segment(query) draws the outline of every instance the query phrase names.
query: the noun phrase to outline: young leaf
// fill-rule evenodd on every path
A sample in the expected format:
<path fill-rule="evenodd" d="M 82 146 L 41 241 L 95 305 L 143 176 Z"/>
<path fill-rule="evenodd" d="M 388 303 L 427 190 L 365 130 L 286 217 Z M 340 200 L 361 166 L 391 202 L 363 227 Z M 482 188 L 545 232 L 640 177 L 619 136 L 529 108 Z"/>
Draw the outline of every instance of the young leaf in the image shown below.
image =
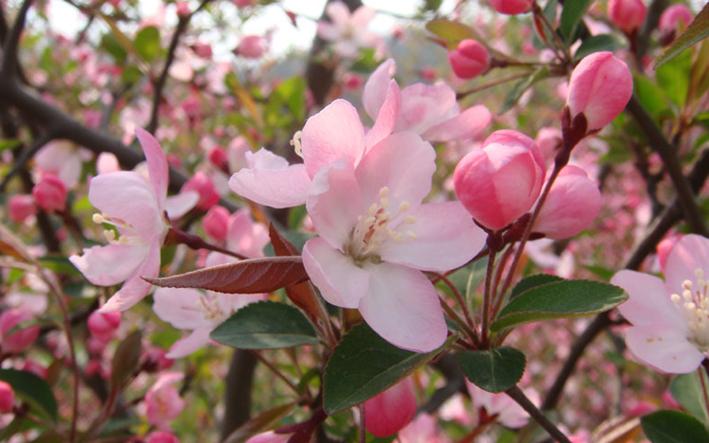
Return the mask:
<path fill-rule="evenodd" d="M 575 52 L 574 57 L 577 61 L 592 53 L 602 51 L 614 51 L 620 47 L 621 43 L 611 34 L 600 34 L 585 39 Z"/>
<path fill-rule="evenodd" d="M 709 383 L 709 378 L 702 369 L 700 376 L 697 372 L 675 376 L 670 385 L 670 390 L 674 399 L 676 399 L 684 409 L 698 419 L 707 424 L 709 423 L 709 413 L 704 404 L 702 383 L 699 377 L 703 377 L 705 383 Z"/>
<path fill-rule="evenodd" d="M 301 256 L 285 256 L 250 259 L 202 269 L 182 274 L 162 278 L 146 279 L 150 283 L 162 287 L 191 288 L 199 288 L 226 293 L 242 294 L 270 292 L 283 287 L 304 281 L 308 278 L 302 263 Z"/>
<path fill-rule="evenodd" d="M 354 406 L 385 390 L 406 376 L 416 368 L 431 360 L 439 351 L 424 354 L 407 351 L 397 348 L 380 337 L 366 324 L 362 323 L 354 327 L 342 340 L 333 353 L 325 369 L 323 395 L 325 411 L 329 414 Z"/>
<path fill-rule="evenodd" d="M 111 383 L 112 389 L 120 389 L 124 384 L 130 380 L 138 366 L 142 350 L 142 334 L 138 329 L 127 336 L 118 346 L 114 353 L 112 362 L 111 377 Z"/>
<path fill-rule="evenodd" d="M 250 304 L 240 309 L 210 334 L 211 338 L 218 342 L 231 347 L 243 349 L 272 349 L 283 348 L 307 344 L 315 344 L 319 342 L 313 327 L 297 308 L 281 303 L 264 301 Z"/>
<path fill-rule="evenodd" d="M 660 66 L 676 56 L 686 49 L 708 37 L 709 37 L 709 3 L 707 3 L 688 27 L 657 60 L 655 66 L 656 68 Z"/>
<path fill-rule="evenodd" d="M 548 274 L 537 274 L 525 278 L 518 283 L 513 289 L 510 297 L 513 298 L 528 290 L 541 285 L 563 281 L 563 279 L 554 275 Z"/>
<path fill-rule="evenodd" d="M 471 28 L 459 22 L 445 19 L 435 19 L 426 23 L 426 29 L 440 38 L 445 41 L 449 49 L 454 49 L 460 41 L 470 38 L 474 38 L 475 35 Z"/>
<path fill-rule="evenodd" d="M 662 410 L 645 416 L 641 420 L 643 430 L 648 439 L 653 443 L 688 443 L 709 442 L 709 433 L 702 423 L 693 417 L 678 411 Z"/>
<path fill-rule="evenodd" d="M 573 41 L 578 25 L 587 9 L 592 2 L 592 0 L 577 0 L 575 1 L 564 2 L 560 23 L 560 31 L 566 42 L 570 43 Z"/>
<path fill-rule="evenodd" d="M 512 347 L 503 347 L 489 350 L 469 351 L 457 354 L 457 358 L 466 377 L 477 386 L 486 391 L 495 393 L 504 391 L 517 384 L 524 372 L 526 361 L 524 354 Z"/>
<path fill-rule="evenodd" d="M 56 400 L 50 387 L 45 380 L 30 372 L 11 369 L 0 369 L 0 379 L 11 385 L 17 396 L 30 405 L 30 411 L 40 416 L 56 421 L 58 416 L 58 408 Z"/>
<path fill-rule="evenodd" d="M 235 430 L 224 440 L 224 443 L 243 443 L 255 434 L 266 431 L 273 428 L 280 420 L 288 415 L 295 407 L 295 403 L 288 403 L 263 412 L 253 417 Z"/>
<path fill-rule="evenodd" d="M 154 60 L 159 56 L 161 51 L 160 36 L 159 30 L 154 26 L 148 26 L 139 30 L 135 36 L 134 45 L 137 52 L 143 60 L 150 62 Z"/>
<path fill-rule="evenodd" d="M 579 280 L 566 280 L 534 287 L 523 292 L 509 302 L 501 311 L 491 327 L 492 332 L 498 332 L 517 325 L 542 320 L 586 316 L 606 311 L 627 300 L 627 295 L 622 289 L 612 285 L 593 281 Z"/>

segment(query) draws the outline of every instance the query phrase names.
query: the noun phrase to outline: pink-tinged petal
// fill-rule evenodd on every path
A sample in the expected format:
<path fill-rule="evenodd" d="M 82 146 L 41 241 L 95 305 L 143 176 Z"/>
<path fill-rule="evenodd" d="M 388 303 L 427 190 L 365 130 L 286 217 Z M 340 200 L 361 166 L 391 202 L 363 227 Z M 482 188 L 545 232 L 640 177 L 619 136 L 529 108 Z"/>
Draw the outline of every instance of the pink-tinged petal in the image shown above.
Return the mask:
<path fill-rule="evenodd" d="M 303 164 L 288 165 L 287 161 L 282 157 L 276 155 L 263 148 L 255 153 L 247 152 L 246 157 L 249 168 L 244 168 L 232 175 L 229 181 L 229 187 L 240 196 L 260 204 L 276 208 L 284 208 L 302 205 L 305 201 L 310 187 L 310 178 L 306 172 Z"/>
<path fill-rule="evenodd" d="M 325 166 L 340 159 L 345 159 L 352 165 L 357 165 L 365 150 L 364 137 L 364 130 L 356 109 L 348 102 L 342 99 L 337 99 L 318 113 L 308 119 L 303 128 L 301 138 L 302 150 L 305 166 L 309 176 L 314 177 L 317 172 Z"/>
<path fill-rule="evenodd" d="M 351 166 L 343 161 L 339 161 L 321 170 L 313 181 L 312 192 L 306 203 L 307 210 L 318 233 L 334 248 L 341 249 L 348 242 L 352 229 L 361 215 L 366 213 L 365 200 L 362 199 L 359 185 Z"/>
<path fill-rule="evenodd" d="M 416 83 L 403 89 L 401 95 L 401 108 L 396 127 L 397 131 L 409 130 L 422 135 L 429 129 L 448 120 L 458 114 L 458 109 L 455 92 L 448 85 L 441 83 L 434 85 L 428 85 L 421 83 Z"/>
<path fill-rule="evenodd" d="M 159 201 L 161 207 L 163 207 L 167 194 L 169 179 L 168 173 L 169 168 L 166 156 L 158 142 L 150 133 L 139 127 L 136 130 L 136 134 L 145 155 L 148 167 L 150 182 Z"/>
<path fill-rule="evenodd" d="M 367 133 L 365 139 L 365 143 L 368 148 L 373 147 L 383 139 L 392 133 L 398 116 L 400 105 L 400 91 L 398 86 L 394 80 L 391 80 L 387 91 L 385 100 L 378 113 L 373 127 Z"/>
<path fill-rule="evenodd" d="M 693 290 L 697 290 L 696 283 L 696 275 L 695 273 L 698 269 L 703 271 L 704 279 L 709 279 L 709 239 L 695 234 L 688 234 L 681 238 L 672 249 L 668 257 L 664 271 L 667 288 L 671 293 L 682 293 L 682 283 L 686 280 L 692 281 L 695 286 Z"/>
<path fill-rule="evenodd" d="M 489 110 L 483 105 L 478 105 L 467 109 L 456 116 L 442 123 L 432 127 L 423 133 L 423 137 L 428 140 L 441 142 L 445 142 L 453 140 L 470 139 L 479 135 L 491 122 L 492 116 Z"/>
<path fill-rule="evenodd" d="M 432 175 L 435 171 L 435 152 L 432 146 L 413 132 L 408 131 L 393 134 L 371 148 L 361 162 L 356 171 L 357 180 L 361 186 L 363 200 L 369 204 L 376 202 L 380 199 L 380 191 L 386 186 L 389 190 L 389 209 L 395 213 L 401 203 L 406 201 L 411 205 L 417 205 L 430 192 Z"/>
<path fill-rule="evenodd" d="M 204 328 L 195 330 L 187 336 L 176 341 L 171 347 L 169 351 L 166 355 L 167 358 L 173 359 L 182 358 L 204 347 L 210 343 L 210 338 L 209 338 L 212 328 Z"/>
<path fill-rule="evenodd" d="M 321 38 L 327 41 L 333 41 L 338 39 L 340 35 L 340 29 L 331 23 L 325 22 L 318 22 L 317 31 L 317 35 Z"/>
<path fill-rule="evenodd" d="M 373 119 L 377 119 L 381 108 L 387 95 L 387 92 L 390 87 L 390 82 L 396 71 L 396 65 L 394 59 L 388 59 L 380 64 L 370 76 L 365 84 L 362 98 L 364 107 L 368 115 Z"/>
<path fill-rule="evenodd" d="M 161 234 L 165 228 L 162 214 L 154 193 L 147 181 L 138 173 L 131 171 L 119 171 L 105 174 L 94 177 L 91 181 L 89 189 L 89 201 L 106 217 L 119 219 L 129 225 L 134 232 L 127 232 L 139 236 L 148 241 Z M 118 224 L 118 228 L 123 235 L 124 231 Z"/>
<path fill-rule="evenodd" d="M 366 31 L 370 21 L 374 18 L 375 14 L 374 10 L 366 6 L 361 6 L 352 13 L 351 17 L 350 26 L 357 31 Z"/>
<path fill-rule="evenodd" d="M 332 23 L 339 27 L 347 26 L 349 23 L 351 14 L 347 6 L 343 2 L 339 1 L 335 1 L 328 4 L 326 10 L 327 15 L 331 19 Z"/>
<path fill-rule="evenodd" d="M 147 245 L 139 244 L 135 245 L 123 244 L 110 244 L 105 246 L 95 246 L 85 249 L 82 255 L 72 255 L 69 259 L 74 266 L 93 284 L 101 286 L 108 286 L 117 284 L 126 280 L 132 276 L 145 259 L 149 249 Z"/>
<path fill-rule="evenodd" d="M 694 371 L 702 362 L 704 355 L 693 345 L 687 339 L 684 333 L 674 328 L 662 325 L 645 325 L 637 327 L 631 327 L 626 331 L 625 340 L 630 351 L 641 361 L 667 373 L 688 373 Z"/>
<path fill-rule="evenodd" d="M 312 282 L 320 291 L 324 299 L 333 305 L 348 308 L 357 308 L 362 298 L 367 294 L 370 276 L 368 272 L 358 267 L 346 256 L 339 251 L 329 246 L 327 242 L 320 238 L 312 238 L 305 243 L 302 254 L 304 266 Z"/>
<path fill-rule="evenodd" d="M 113 295 L 98 311 L 102 313 L 117 311 L 124 311 L 132 307 L 146 296 L 150 291 L 152 285 L 144 280 L 143 277 L 150 278 L 158 277 L 160 265 L 160 243 L 155 243 L 151 247 L 145 260 L 137 270 L 134 276 L 127 280 L 118 292 Z"/>
<path fill-rule="evenodd" d="M 400 224 L 397 230 L 403 234 L 403 238 L 399 240 L 392 240 L 385 243 L 379 249 L 380 256 L 385 261 L 423 270 L 440 272 L 455 268 L 464 264 L 471 259 L 483 248 L 487 236 L 482 229 L 477 226 L 468 212 L 459 202 L 443 202 L 426 204 L 420 206 L 410 213 L 404 214 L 413 217 L 413 223 L 408 224 L 404 223 Z M 409 238 L 408 233 L 414 234 L 414 238 Z"/>
<path fill-rule="evenodd" d="M 264 225 L 254 222 L 248 209 L 244 208 L 238 211 L 229 218 L 229 225 L 227 235 L 227 247 L 231 250 L 251 258 L 263 256 L 263 249 L 270 241 L 267 229 Z"/>
<path fill-rule="evenodd" d="M 629 270 L 621 270 L 612 277 L 611 283 L 624 289 L 629 294 L 629 299 L 618 308 L 622 315 L 634 325 L 665 325 L 677 328 L 686 328 L 684 317 L 675 306 L 671 300 L 662 280 L 652 275 Z"/>
<path fill-rule="evenodd" d="M 366 265 L 366 270 L 370 275 L 367 295 L 360 300 L 359 309 L 362 316 L 369 326 L 383 338 L 399 348 L 417 352 L 431 352 L 443 344 L 447 335 L 447 329 L 437 292 L 428 278 L 421 271 L 393 264 L 383 263 Z"/>
<path fill-rule="evenodd" d="M 176 195 L 168 197 L 166 200 L 164 209 L 167 213 L 170 220 L 176 220 L 180 218 L 190 211 L 191 209 L 195 207 L 200 197 L 196 191 L 187 191 Z"/>
<path fill-rule="evenodd" d="M 153 295 L 154 302 L 153 309 L 157 316 L 162 320 L 169 323 L 176 328 L 181 329 L 195 329 L 213 326 L 212 321 L 206 318 L 204 307 L 200 299 L 205 295 L 197 289 L 185 288 L 157 288 Z"/>
<path fill-rule="evenodd" d="M 413 383 L 409 376 L 388 389 L 378 394 L 364 403 L 365 425 L 367 431 L 377 437 L 386 437 L 396 433 L 407 425 L 413 418 L 416 414 L 417 406 Z"/>

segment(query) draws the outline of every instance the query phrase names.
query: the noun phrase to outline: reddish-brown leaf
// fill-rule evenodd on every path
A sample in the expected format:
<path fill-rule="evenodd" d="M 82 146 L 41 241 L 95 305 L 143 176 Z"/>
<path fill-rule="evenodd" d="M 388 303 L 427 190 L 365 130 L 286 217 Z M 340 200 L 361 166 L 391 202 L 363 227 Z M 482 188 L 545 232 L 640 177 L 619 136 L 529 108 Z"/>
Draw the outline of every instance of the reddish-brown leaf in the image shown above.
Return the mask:
<path fill-rule="evenodd" d="M 242 294 L 270 292 L 288 285 L 296 284 L 308 279 L 300 256 L 284 256 L 282 257 L 271 257 L 243 260 L 238 262 L 221 265 L 163 278 L 144 279 L 156 286 L 182 288 L 198 288 L 227 293 Z"/>

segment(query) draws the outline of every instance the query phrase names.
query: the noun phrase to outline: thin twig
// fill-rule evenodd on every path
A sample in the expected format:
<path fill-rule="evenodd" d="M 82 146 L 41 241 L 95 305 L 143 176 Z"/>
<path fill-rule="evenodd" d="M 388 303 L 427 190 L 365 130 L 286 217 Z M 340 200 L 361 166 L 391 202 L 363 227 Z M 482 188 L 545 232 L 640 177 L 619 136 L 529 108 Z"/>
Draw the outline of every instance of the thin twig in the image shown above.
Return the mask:
<path fill-rule="evenodd" d="M 492 291 L 493 281 L 493 275 L 496 252 L 490 247 L 489 252 L 484 286 L 483 303 L 481 314 L 481 340 L 483 344 L 487 344 L 488 334 L 488 328 L 490 311 L 491 297 L 493 297 Z"/>
<path fill-rule="evenodd" d="M 0 73 L 4 76 L 9 77 L 15 74 L 18 65 L 17 61 L 19 44 L 22 32 L 24 28 L 28 11 L 32 4 L 32 0 L 25 0 L 22 4 L 17 14 L 16 18 L 3 47 L 3 56 L 2 65 L 0 68 Z"/>
<path fill-rule="evenodd" d="M 571 441 L 536 407 L 522 391 L 519 387 L 515 386 L 504 392 L 518 404 L 541 426 L 554 438 L 558 441 L 564 443 L 571 443 Z"/>
<path fill-rule="evenodd" d="M 22 170 L 23 170 L 28 161 L 33 158 L 36 153 L 55 137 L 50 133 L 45 133 L 32 142 L 33 143 L 25 149 L 22 150 L 19 156 L 16 156 L 13 166 L 3 178 L 0 184 L 0 192 L 4 192 L 12 177 Z"/>
<path fill-rule="evenodd" d="M 252 352 L 261 364 L 267 367 L 270 371 L 284 382 L 289 388 L 293 390 L 296 395 L 300 396 L 301 393 L 295 384 L 292 383 L 275 365 L 270 362 L 262 355 L 257 351 Z"/>

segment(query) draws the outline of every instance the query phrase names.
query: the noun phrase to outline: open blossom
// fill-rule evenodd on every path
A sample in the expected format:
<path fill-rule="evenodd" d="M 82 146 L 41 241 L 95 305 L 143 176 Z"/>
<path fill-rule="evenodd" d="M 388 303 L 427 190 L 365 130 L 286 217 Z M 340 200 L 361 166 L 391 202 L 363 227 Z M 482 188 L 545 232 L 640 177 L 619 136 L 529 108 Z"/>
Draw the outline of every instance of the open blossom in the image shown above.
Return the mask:
<path fill-rule="evenodd" d="M 39 171 L 39 175 L 49 173 L 54 175 L 61 180 L 68 189 L 72 189 L 78 184 L 81 177 L 82 167 L 83 161 L 90 158 L 85 152 L 64 141 L 54 141 L 49 143 L 40 150 L 34 158 L 36 167 Z"/>
<path fill-rule="evenodd" d="M 196 203 L 197 196 L 193 193 L 187 193 L 167 199 L 168 177 L 168 164 L 164 153 L 155 138 L 146 131 L 138 128 L 136 133 L 147 159 L 148 178 L 135 171 L 120 171 L 101 174 L 92 179 L 89 188 L 89 201 L 100 210 L 93 218 L 96 223 L 111 225 L 115 229 L 104 231 L 109 244 L 84 249 L 83 254 L 70 256 L 70 260 L 91 283 L 101 286 L 110 286 L 125 282 L 121 288 L 101 308 L 101 313 L 128 309 L 148 294 L 151 287 L 142 277 L 155 277 L 159 274 L 160 258 L 160 249 L 170 226 L 163 213 L 175 218 L 183 214 Z"/>
<path fill-rule="evenodd" d="M 351 14 L 346 4 L 340 1 L 336 1 L 327 4 L 326 12 L 331 22 L 321 21 L 318 24 L 318 36 L 325 40 L 332 42 L 335 51 L 341 56 L 347 58 L 356 56 L 357 52 L 360 48 L 374 46 L 378 38 L 368 30 L 369 24 L 374 15 L 374 10 L 365 6 L 361 6 Z"/>
<path fill-rule="evenodd" d="M 408 377 L 393 386 L 371 398 L 364 403 L 365 425 L 367 431 L 377 437 L 385 437 L 396 433 L 403 428 L 412 420 L 416 413 L 416 400 L 412 378 Z"/>
<path fill-rule="evenodd" d="M 490 60 L 489 54 L 486 47 L 475 40 L 471 39 L 465 39 L 460 42 L 455 50 L 449 51 L 448 58 L 450 64 L 456 76 L 463 79 L 471 79 L 483 73 L 488 69 Z"/>
<path fill-rule="evenodd" d="M 147 421 L 161 430 L 168 429 L 170 422 L 176 418 L 183 410 L 185 403 L 181 397 L 175 384 L 183 379 L 182 373 L 171 372 L 167 372 L 160 375 L 154 385 L 146 392 L 144 402 L 145 402 Z"/>
<path fill-rule="evenodd" d="M 405 131 L 413 131 L 426 140 L 441 142 L 473 138 L 489 125 L 492 116 L 484 105 L 477 105 L 461 111 L 458 106 L 455 92 L 449 86 L 442 82 L 432 85 L 417 83 L 407 86 L 399 92 L 397 84 L 391 80 L 397 68 L 393 59 L 387 59 L 370 76 L 365 85 L 363 93 L 363 104 L 368 115 L 373 119 L 380 120 L 382 111 L 393 114 L 389 117 L 394 119 L 394 132 Z M 396 88 L 399 97 L 398 106 L 389 106 L 390 88 Z"/>
<path fill-rule="evenodd" d="M 689 373 L 696 369 L 709 354 L 709 284 L 706 279 L 709 274 L 709 239 L 698 235 L 690 234 L 679 240 L 672 249 L 663 268 L 665 280 L 648 274 L 627 270 L 616 273 L 611 282 L 625 289 L 630 298 L 619 307 L 620 312 L 632 325 L 626 332 L 625 339 L 629 350 L 641 361 L 665 372 L 672 373 Z"/>
<path fill-rule="evenodd" d="M 447 443 L 449 440 L 439 427 L 435 417 L 426 413 L 421 413 L 403 429 L 399 433 L 395 441 L 402 443 Z"/>

